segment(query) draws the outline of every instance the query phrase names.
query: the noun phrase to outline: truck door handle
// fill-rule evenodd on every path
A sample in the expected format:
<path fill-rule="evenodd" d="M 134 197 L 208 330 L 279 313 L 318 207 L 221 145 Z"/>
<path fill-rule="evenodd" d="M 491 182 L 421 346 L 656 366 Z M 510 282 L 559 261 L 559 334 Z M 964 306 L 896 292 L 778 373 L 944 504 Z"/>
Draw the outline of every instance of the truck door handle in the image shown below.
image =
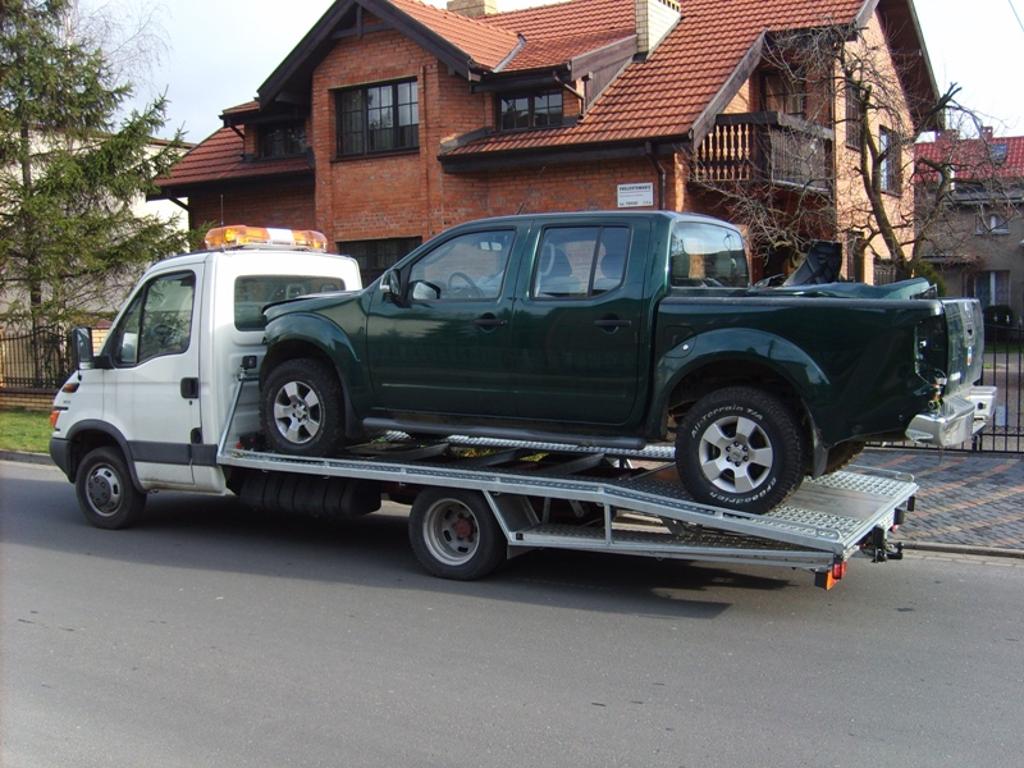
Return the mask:
<path fill-rule="evenodd" d="M 197 377 L 188 377 L 180 379 L 180 393 L 182 398 L 187 399 L 197 399 L 199 396 L 199 381 Z"/>
<path fill-rule="evenodd" d="M 499 318 L 491 313 L 486 313 L 473 321 L 476 326 L 483 329 L 492 329 L 507 325 L 507 321 Z"/>
<path fill-rule="evenodd" d="M 621 319 L 615 316 L 609 316 L 594 321 L 594 325 L 604 330 L 611 332 L 620 327 L 630 327 L 632 323 L 627 319 Z"/>

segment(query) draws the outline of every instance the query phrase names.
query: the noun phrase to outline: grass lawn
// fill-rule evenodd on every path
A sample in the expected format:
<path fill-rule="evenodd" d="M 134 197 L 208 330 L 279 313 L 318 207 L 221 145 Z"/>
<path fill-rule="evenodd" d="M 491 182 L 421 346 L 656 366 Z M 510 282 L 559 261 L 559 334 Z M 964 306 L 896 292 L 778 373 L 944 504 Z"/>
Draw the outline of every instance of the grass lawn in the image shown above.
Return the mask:
<path fill-rule="evenodd" d="M 49 413 L 44 411 L 0 410 L 0 450 L 37 452 L 42 453 L 48 452 L 49 439 L 52 432 L 49 422 Z"/>

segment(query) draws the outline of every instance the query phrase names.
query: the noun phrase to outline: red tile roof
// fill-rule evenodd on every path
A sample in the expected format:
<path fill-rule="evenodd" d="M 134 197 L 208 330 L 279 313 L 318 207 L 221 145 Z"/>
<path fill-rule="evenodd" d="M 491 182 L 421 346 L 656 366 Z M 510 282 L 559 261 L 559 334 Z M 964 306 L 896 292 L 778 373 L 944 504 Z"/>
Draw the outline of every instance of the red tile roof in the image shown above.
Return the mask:
<path fill-rule="evenodd" d="M 631 64 L 602 94 L 587 113 L 575 126 L 532 133 L 495 134 L 451 151 L 453 155 L 495 151 L 506 151 L 587 143 L 650 139 L 685 135 L 762 32 L 798 29 L 854 21 L 865 0 L 689 0 L 683 4 L 683 18 L 646 61 Z M 610 0 L 574 0 L 570 3 L 495 17 L 497 22 L 521 15 L 528 24 L 542 27 L 544 11 L 570 19 L 585 19 L 592 4 L 600 13 L 611 13 Z M 632 13 L 632 3 L 620 2 L 619 6 Z"/>
<path fill-rule="evenodd" d="M 258 101 L 253 100 L 248 102 L 227 108 L 222 111 L 222 115 L 227 115 L 245 113 L 259 111 L 260 105 Z"/>
<path fill-rule="evenodd" d="M 488 23 L 437 8 L 415 0 L 388 0 L 392 6 L 413 19 L 464 52 L 475 62 L 490 70 L 496 67 L 513 51 L 519 40 L 515 33 L 495 27 Z"/>
<path fill-rule="evenodd" d="M 221 128 L 186 154 L 174 167 L 169 175 L 156 180 L 156 185 L 162 189 L 177 188 L 194 184 L 228 180 L 254 178 L 271 175 L 312 172 L 309 161 L 304 157 L 296 157 L 268 160 L 243 160 L 243 140 L 232 128 Z"/>
<path fill-rule="evenodd" d="M 996 178 L 1006 180 L 1024 180 L 1024 136 L 1004 137 L 986 137 L 984 141 L 980 139 L 963 139 L 954 135 L 940 135 L 936 141 L 915 144 L 915 156 L 917 160 L 929 160 L 939 163 L 953 163 L 957 179 L 963 180 Z M 926 165 L 918 162 L 917 179 L 925 181 L 936 179 L 934 172 L 930 172 Z M 999 159 L 1000 147 L 1005 147 L 1005 158 Z"/>

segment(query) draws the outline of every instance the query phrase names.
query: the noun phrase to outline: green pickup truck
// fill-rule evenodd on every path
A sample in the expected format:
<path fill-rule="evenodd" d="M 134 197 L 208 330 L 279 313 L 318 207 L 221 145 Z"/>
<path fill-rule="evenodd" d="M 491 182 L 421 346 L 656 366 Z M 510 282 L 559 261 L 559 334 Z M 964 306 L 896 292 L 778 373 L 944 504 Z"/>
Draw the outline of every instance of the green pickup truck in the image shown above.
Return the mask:
<path fill-rule="evenodd" d="M 927 281 L 915 280 L 884 287 L 848 283 L 751 287 L 742 236 L 735 227 L 710 217 L 664 212 L 591 212 L 494 217 L 454 227 L 419 247 L 363 291 L 301 298 L 265 307 L 267 351 L 260 369 L 263 434 L 274 452 L 324 457 L 380 431 L 401 430 L 414 436 L 458 434 L 625 449 L 673 438 L 680 481 L 697 502 L 760 513 L 783 501 L 807 475 L 818 476 L 842 466 L 870 439 L 912 439 L 942 445 L 959 444 L 981 425 L 992 395 L 971 385 L 981 377 L 983 329 L 980 307 L 975 300 L 937 300 Z"/>

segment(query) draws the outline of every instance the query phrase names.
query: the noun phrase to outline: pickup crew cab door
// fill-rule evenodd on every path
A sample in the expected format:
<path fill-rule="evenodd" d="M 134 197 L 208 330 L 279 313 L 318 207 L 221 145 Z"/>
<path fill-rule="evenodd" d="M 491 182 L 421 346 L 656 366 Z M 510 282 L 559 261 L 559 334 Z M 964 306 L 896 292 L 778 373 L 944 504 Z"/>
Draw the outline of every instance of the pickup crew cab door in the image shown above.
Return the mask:
<path fill-rule="evenodd" d="M 523 227 L 493 225 L 452 235 L 400 268 L 405 295 L 396 302 L 386 299 L 379 290 L 371 299 L 367 333 L 368 354 L 375 402 L 391 413 L 429 413 L 507 416 L 515 412 L 505 357 L 512 307 L 512 272 L 517 260 L 511 256 L 521 238 Z"/>
<path fill-rule="evenodd" d="M 533 250 L 519 271 L 517 301 L 512 320 L 511 343 L 515 354 L 514 381 L 518 417 L 535 420 L 613 425 L 628 422 L 638 396 L 640 353 L 648 347 L 643 341 L 643 285 L 650 226 L 647 221 L 603 216 L 588 222 L 576 220 L 570 227 L 554 223 L 542 227 L 532 240 Z"/>
<path fill-rule="evenodd" d="M 201 427 L 198 396 L 200 331 L 199 314 L 203 267 L 197 264 L 179 270 L 154 276 L 138 289 L 112 331 L 105 348 L 111 367 L 105 371 L 107 397 L 104 409 L 105 420 L 119 429 L 126 439 L 140 482 L 146 486 L 190 487 L 194 484 L 191 463 L 193 432 Z"/>

